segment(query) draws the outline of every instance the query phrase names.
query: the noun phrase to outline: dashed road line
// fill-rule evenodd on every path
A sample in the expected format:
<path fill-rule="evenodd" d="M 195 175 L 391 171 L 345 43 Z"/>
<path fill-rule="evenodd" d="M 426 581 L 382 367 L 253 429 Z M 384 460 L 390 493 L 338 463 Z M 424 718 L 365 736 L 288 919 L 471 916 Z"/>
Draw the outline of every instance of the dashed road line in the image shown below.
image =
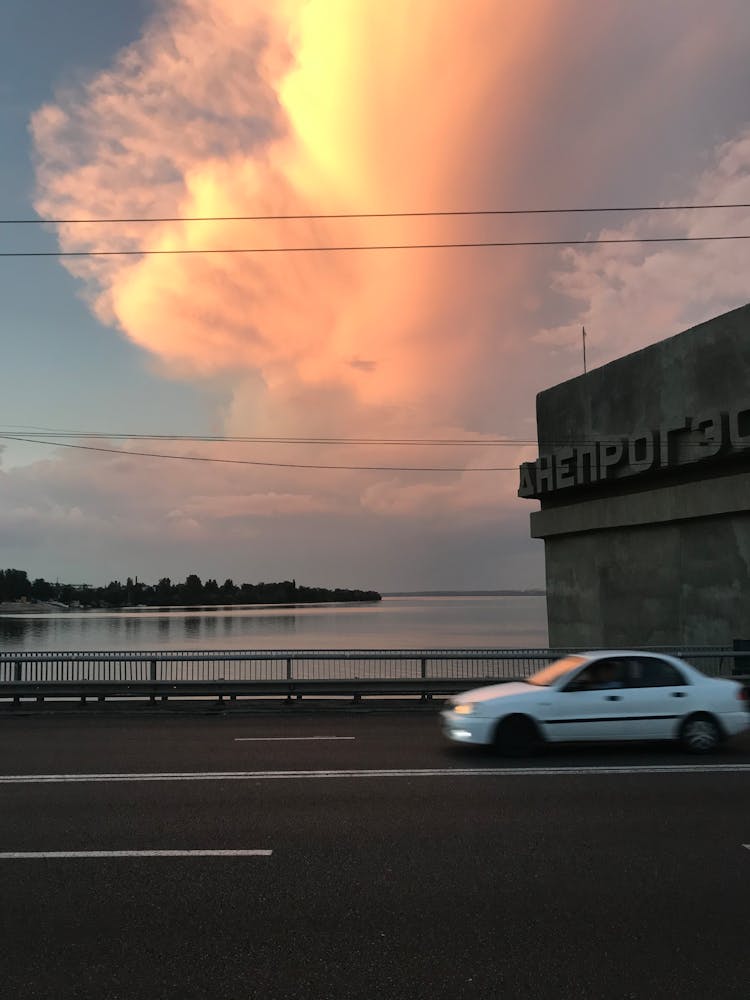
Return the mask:
<path fill-rule="evenodd" d="M 235 738 L 234 742 L 277 742 L 282 741 L 286 742 L 303 741 L 353 741 L 357 738 L 353 736 L 309 736 L 307 737 L 255 737 Z"/>
<path fill-rule="evenodd" d="M 106 858 L 165 857 L 241 857 L 258 856 L 267 857 L 272 855 L 272 850 L 257 849 L 247 850 L 243 849 L 235 850 L 104 850 L 82 851 L 56 851 L 34 852 L 25 851 L 13 852 L 0 852 L 0 861 L 16 860 L 57 859 L 99 859 Z"/>

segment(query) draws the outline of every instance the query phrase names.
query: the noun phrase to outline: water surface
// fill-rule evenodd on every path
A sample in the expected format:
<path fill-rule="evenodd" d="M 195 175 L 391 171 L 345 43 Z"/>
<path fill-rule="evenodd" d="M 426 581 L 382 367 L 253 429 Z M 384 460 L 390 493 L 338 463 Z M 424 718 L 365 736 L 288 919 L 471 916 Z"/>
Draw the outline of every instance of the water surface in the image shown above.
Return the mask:
<path fill-rule="evenodd" d="M 436 597 L 388 597 L 379 602 L 360 604 L 259 606 L 79 612 L 74 611 L 49 614 L 0 615 L 0 650 L 87 650 L 376 649 L 545 647 L 547 643 L 546 604 L 545 597 L 466 596 Z"/>

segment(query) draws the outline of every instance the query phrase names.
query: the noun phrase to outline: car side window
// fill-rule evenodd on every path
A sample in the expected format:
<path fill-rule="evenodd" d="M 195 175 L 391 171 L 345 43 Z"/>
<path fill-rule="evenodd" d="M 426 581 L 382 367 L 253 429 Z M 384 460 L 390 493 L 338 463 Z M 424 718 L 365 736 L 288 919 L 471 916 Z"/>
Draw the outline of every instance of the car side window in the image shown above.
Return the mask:
<path fill-rule="evenodd" d="M 571 680 L 562 686 L 561 691 L 567 693 L 588 690 L 591 679 L 590 667 L 587 667 L 581 671 Z"/>
<path fill-rule="evenodd" d="M 597 691 L 625 687 L 627 683 L 626 661 L 620 658 L 609 657 L 594 661 L 578 674 L 563 690 L 568 692 L 581 691 Z"/>
<path fill-rule="evenodd" d="M 681 672 L 672 664 L 655 657 L 632 657 L 629 663 L 629 687 L 660 687 L 683 686 L 687 683 Z"/>

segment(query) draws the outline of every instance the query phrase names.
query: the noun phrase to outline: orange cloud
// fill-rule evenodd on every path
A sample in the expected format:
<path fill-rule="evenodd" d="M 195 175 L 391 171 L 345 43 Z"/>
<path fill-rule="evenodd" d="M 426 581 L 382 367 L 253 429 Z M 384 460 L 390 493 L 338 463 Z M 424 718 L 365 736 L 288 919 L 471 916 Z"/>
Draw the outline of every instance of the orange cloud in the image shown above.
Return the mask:
<path fill-rule="evenodd" d="M 406 0 L 395 8 L 376 0 L 288 0 L 283 4 L 227 0 L 171 2 L 109 71 L 93 79 L 83 94 L 67 95 L 36 113 L 32 124 L 39 159 L 38 211 L 47 216 L 306 214 L 472 206 L 465 158 L 490 117 L 493 131 L 511 135 L 523 113 L 513 95 L 527 83 L 529 51 L 543 47 L 561 14 L 552 0 L 522 6 L 475 0 L 469 17 L 459 0 Z M 188 376 L 255 370 L 271 392 L 287 384 L 340 383 L 363 405 L 409 403 L 431 395 L 436 381 L 465 370 L 477 353 L 477 332 L 469 328 L 442 329 L 440 318 L 471 275 L 472 262 L 443 251 L 391 253 L 179 256 L 74 261 L 69 267 L 86 281 L 97 314 L 161 360 L 168 372 Z M 183 222 L 144 226 L 62 226 L 59 239 L 67 250 L 117 246 L 158 249 L 296 246 L 439 241 L 471 238 L 473 227 L 434 221 Z M 511 285 L 514 267 L 506 263 L 494 280 Z"/>

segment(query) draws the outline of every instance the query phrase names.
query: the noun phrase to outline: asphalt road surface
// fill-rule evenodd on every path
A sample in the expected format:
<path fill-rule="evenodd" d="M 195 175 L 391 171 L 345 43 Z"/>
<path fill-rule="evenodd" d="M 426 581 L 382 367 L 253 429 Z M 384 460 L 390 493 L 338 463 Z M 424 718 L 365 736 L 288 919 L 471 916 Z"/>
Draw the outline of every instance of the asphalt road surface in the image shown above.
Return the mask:
<path fill-rule="evenodd" d="M 750 775 L 750 738 L 744 737 L 710 758 L 692 758 L 669 746 L 557 749 L 521 762 L 444 746 L 434 716 L 338 715 L 221 718 L 1 718 L 0 728 L 0 997 L 15 998 L 291 1000 L 481 998 L 746 998 L 750 991 Z"/>

